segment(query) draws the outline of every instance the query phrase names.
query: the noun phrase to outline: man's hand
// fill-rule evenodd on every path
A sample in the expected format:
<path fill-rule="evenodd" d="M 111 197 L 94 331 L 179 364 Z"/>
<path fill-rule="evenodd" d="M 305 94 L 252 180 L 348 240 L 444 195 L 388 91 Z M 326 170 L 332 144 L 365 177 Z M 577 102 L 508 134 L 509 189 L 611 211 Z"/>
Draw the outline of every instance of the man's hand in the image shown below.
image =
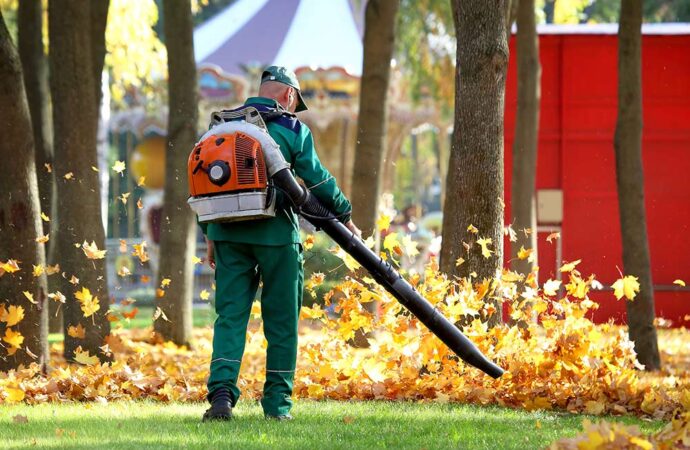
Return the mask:
<path fill-rule="evenodd" d="M 361 230 L 354 224 L 352 220 L 349 220 L 345 225 L 348 229 L 358 237 L 361 239 Z"/>
<path fill-rule="evenodd" d="M 210 267 L 215 270 L 216 266 L 215 262 L 214 249 L 213 241 L 206 239 L 207 247 L 206 255 L 206 259 L 209 264 Z"/>

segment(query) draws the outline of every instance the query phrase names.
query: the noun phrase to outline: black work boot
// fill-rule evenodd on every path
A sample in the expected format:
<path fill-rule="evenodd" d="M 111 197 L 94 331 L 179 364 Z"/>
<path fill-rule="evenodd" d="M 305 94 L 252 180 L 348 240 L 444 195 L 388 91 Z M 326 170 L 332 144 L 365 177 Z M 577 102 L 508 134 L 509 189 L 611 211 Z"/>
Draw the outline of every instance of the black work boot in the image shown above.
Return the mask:
<path fill-rule="evenodd" d="M 202 420 L 203 422 L 216 420 L 221 421 L 230 420 L 232 417 L 232 410 L 230 392 L 228 388 L 219 388 L 209 396 L 211 404 L 210 408 L 204 413 Z"/>

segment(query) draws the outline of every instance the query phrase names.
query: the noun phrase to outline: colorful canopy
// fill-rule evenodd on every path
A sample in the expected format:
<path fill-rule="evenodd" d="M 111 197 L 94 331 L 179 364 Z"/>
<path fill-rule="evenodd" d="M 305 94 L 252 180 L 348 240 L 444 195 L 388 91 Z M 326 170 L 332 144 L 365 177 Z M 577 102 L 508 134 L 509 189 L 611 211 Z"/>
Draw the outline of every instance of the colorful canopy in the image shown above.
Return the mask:
<path fill-rule="evenodd" d="M 242 75 L 247 72 L 246 68 L 259 67 L 272 64 L 283 65 L 293 70 L 305 66 L 324 68 L 335 66 L 343 67 L 352 75 L 361 75 L 362 61 L 363 0 L 238 0 L 214 17 L 196 28 L 194 35 L 195 56 L 198 65 L 215 65 L 232 74 Z"/>

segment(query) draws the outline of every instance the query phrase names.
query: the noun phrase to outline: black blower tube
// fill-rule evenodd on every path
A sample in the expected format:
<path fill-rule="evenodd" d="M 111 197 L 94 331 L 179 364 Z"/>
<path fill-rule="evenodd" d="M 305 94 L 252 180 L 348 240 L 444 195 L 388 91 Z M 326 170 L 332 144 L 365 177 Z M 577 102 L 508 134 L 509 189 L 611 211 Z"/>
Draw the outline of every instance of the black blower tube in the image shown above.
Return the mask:
<path fill-rule="evenodd" d="M 322 205 L 316 197 L 298 183 L 289 169 L 285 168 L 275 173 L 272 178 L 275 185 L 291 199 L 305 219 L 326 233 L 361 265 L 370 272 L 376 281 L 380 284 L 424 324 L 456 354 L 467 363 L 479 369 L 494 378 L 498 378 L 504 373 L 503 369 L 488 359 L 457 327 L 441 314 L 408 283 L 389 263 L 384 261 L 372 251 L 337 219 L 334 214 Z"/>

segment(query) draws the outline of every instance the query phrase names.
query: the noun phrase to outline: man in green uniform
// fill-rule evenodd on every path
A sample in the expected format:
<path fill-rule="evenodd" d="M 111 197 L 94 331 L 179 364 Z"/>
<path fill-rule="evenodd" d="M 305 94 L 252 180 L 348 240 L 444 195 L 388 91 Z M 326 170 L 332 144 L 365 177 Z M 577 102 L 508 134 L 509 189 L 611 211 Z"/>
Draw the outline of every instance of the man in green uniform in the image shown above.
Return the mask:
<path fill-rule="evenodd" d="M 204 415 L 204 420 L 232 418 L 231 410 L 238 400 L 240 393 L 237 382 L 245 345 L 247 324 L 260 279 L 262 283 L 261 308 L 265 336 L 268 341 L 266 379 L 261 403 L 266 417 L 282 420 L 290 420 L 291 399 L 297 351 L 298 321 L 302 301 L 303 279 L 303 260 L 298 218 L 289 205 L 278 205 L 275 218 L 238 222 L 201 224 L 207 243 L 207 259 L 215 270 L 217 319 L 214 326 L 213 350 L 208 385 L 210 407 Z M 362 234 L 350 219 L 351 205 L 338 187 L 334 178 L 321 164 L 315 150 L 311 131 L 292 114 L 285 114 L 267 123 L 269 133 L 279 145 L 285 159 L 314 195 L 328 208 L 355 234 Z M 258 96 L 247 99 L 244 105 L 251 105 L 261 112 L 279 109 L 292 113 L 306 110 L 296 75 L 284 67 L 270 66 L 263 72 Z"/>

